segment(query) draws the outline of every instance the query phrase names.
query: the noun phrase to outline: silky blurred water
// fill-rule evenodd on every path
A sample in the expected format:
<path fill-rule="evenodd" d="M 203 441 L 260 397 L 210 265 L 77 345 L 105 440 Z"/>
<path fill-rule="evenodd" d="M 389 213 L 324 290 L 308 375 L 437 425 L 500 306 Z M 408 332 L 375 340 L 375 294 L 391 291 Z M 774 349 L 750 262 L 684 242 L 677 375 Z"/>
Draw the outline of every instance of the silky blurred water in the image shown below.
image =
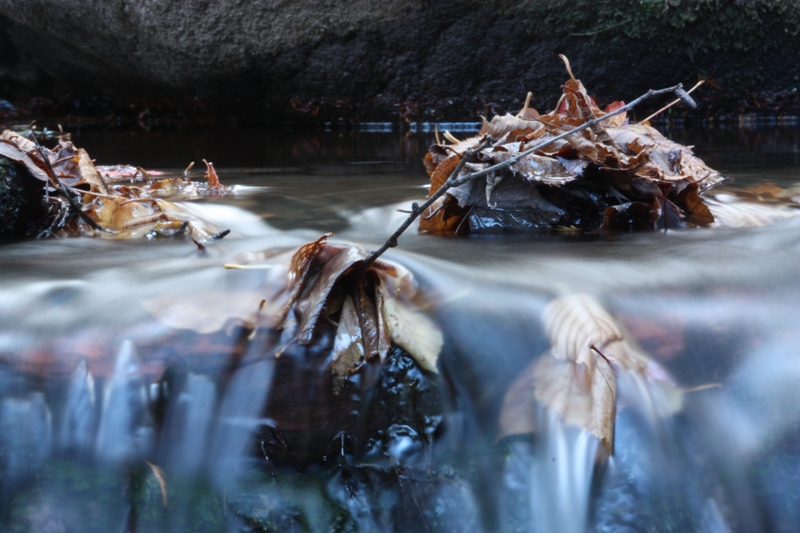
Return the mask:
<path fill-rule="evenodd" d="M 446 238 L 406 233 L 388 257 L 410 268 L 433 301 L 429 312 L 446 334 L 439 377 L 419 378 L 413 365 L 398 355 L 375 383 L 381 400 L 423 393 L 397 383 L 428 383 L 443 390 L 425 436 L 406 422 L 392 421 L 366 446 L 337 435 L 325 456 L 302 467 L 285 465 L 270 449 L 280 450 L 282 432 L 314 424 L 266 417 L 269 401 L 278 402 L 282 376 L 273 357 L 264 357 L 266 341 L 240 339 L 226 316 L 259 305 L 262 272 L 224 270 L 222 264 L 241 260 L 249 252 L 288 250 L 331 230 L 334 240 L 376 248 L 401 222 L 411 201 L 425 197 L 427 180 L 421 161 L 433 133 L 326 131 L 240 132 L 188 131 L 78 131 L 72 140 L 100 164 L 129 164 L 180 173 L 190 161 L 213 160 L 223 183 L 236 187 L 234 196 L 194 203 L 192 209 L 233 232 L 202 255 L 192 242 L 72 240 L 28 242 L 0 247 L 0 531 L 40 531 L 584 531 L 800 531 L 800 275 L 800 217 L 759 228 L 717 228 L 604 237 L 555 234 L 499 235 Z M 537 414 L 537 435 L 495 442 L 500 405 L 514 378 L 548 347 L 539 316 L 549 300 L 567 291 L 595 295 L 683 389 L 711 386 L 686 394 L 683 411 L 671 417 L 655 416 L 648 391 L 635 383 L 621 384 L 615 455 L 606 462 L 595 463 L 596 440 L 545 412 Z M 800 131 L 797 127 L 664 128 L 670 138 L 690 145 L 711 166 L 735 179 L 726 187 L 771 181 L 785 188 L 800 182 Z M 156 317 L 153 310 L 164 309 L 229 332 L 220 339 L 202 341 Z M 311 382 L 291 401 L 310 404 L 323 393 Z M 318 362 L 297 362 L 294 376 L 313 371 Z M 361 413 L 369 399 L 356 398 Z"/>

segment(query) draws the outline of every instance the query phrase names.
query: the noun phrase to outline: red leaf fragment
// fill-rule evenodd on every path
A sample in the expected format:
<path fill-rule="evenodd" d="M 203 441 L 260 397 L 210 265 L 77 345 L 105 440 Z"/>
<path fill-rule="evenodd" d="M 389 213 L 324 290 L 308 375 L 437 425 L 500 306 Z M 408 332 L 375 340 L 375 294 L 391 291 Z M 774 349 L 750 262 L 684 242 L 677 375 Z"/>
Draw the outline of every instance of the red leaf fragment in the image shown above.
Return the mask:
<path fill-rule="evenodd" d="M 222 189 L 223 187 L 219 178 L 212 163 L 208 162 L 204 159 L 202 160 L 206 166 L 207 170 L 205 177 L 207 179 L 210 189 Z"/>

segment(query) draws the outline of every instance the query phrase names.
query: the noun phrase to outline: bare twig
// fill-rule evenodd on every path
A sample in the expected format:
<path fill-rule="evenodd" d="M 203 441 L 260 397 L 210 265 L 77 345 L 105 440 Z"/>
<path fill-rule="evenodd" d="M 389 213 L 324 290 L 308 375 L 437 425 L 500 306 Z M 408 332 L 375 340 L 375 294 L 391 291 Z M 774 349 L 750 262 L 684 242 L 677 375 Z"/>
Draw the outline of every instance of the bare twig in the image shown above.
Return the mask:
<path fill-rule="evenodd" d="M 652 114 L 644 119 L 638 122 L 639 125 L 650 120 L 683 100 L 679 98 L 673 101 Z M 703 84 L 705 83 L 705 80 L 700 80 L 697 84 L 687 91 L 686 92 L 687 95 L 690 94 Z"/>
<path fill-rule="evenodd" d="M 411 213 L 403 223 L 389 238 L 382 247 L 377 250 L 372 252 L 364 261 L 361 269 L 366 269 L 381 255 L 390 248 L 397 246 L 397 239 L 411 224 L 420 214 L 426 210 L 452 186 L 463 167 L 468 162 L 484 149 L 491 145 L 492 139 L 486 136 L 475 149 L 467 151 L 451 174 L 442 186 L 434 193 L 420 206 L 416 202 L 412 203 L 412 208 Z"/>
<path fill-rule="evenodd" d="M 492 141 L 490 137 L 484 137 L 476 148 L 466 152 L 459 163 L 444 184 L 420 206 L 416 202 L 412 203 L 411 214 L 378 250 L 373 251 L 364 261 L 362 270 L 370 266 L 373 262 L 390 248 L 397 246 L 397 239 L 414 221 L 449 189 L 509 167 L 525 157 L 557 141 L 598 124 L 617 115 L 628 111 L 646 99 L 672 92 L 693 109 L 697 105 L 683 88 L 682 83 L 671 87 L 657 90 L 651 90 L 616 110 L 605 115 L 586 122 L 570 130 L 556 136 L 545 139 L 526 150 L 502 162 L 476 172 L 458 178 L 458 176 L 464 165 L 484 149 L 490 145 Z"/>

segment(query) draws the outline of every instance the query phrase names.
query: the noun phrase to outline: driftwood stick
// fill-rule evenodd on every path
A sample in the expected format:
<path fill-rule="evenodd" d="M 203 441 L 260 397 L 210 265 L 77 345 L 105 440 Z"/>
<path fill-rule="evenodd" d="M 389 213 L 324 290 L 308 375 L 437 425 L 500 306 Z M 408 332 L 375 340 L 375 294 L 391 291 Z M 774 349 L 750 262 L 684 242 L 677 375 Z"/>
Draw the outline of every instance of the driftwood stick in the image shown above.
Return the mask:
<path fill-rule="evenodd" d="M 646 99 L 668 93 L 673 93 L 691 107 L 696 109 L 696 103 L 683 88 L 682 84 L 658 90 L 651 90 L 618 109 L 601 117 L 596 118 L 561 134 L 544 140 L 511 158 L 482 170 L 460 177 L 458 175 L 466 163 L 490 144 L 492 140 L 486 136 L 476 148 L 467 152 L 443 185 L 420 206 L 414 201 L 411 212 L 405 221 L 401 225 L 378 250 L 373 251 L 364 261 L 362 269 L 365 269 L 390 248 L 397 246 L 397 239 L 416 219 L 449 189 L 509 167 L 523 158 L 547 146 L 552 143 L 597 124 L 612 117 L 628 111 Z"/>
<path fill-rule="evenodd" d="M 636 124 L 641 124 L 650 120 L 680 102 L 683 99 L 679 98 L 673 101 L 639 122 Z M 698 88 L 705 83 L 705 80 L 700 80 L 699 82 L 686 92 L 687 95 L 692 93 Z"/>
<path fill-rule="evenodd" d="M 381 255 L 390 248 L 397 246 L 397 240 L 402 233 L 406 230 L 421 213 L 425 211 L 448 190 L 452 187 L 455 182 L 456 178 L 466 163 L 473 159 L 476 155 L 491 144 L 492 140 L 490 137 L 486 136 L 475 149 L 467 151 L 461 159 L 456 167 L 442 186 L 433 194 L 420 206 L 416 202 L 412 203 L 411 213 L 401 225 L 378 250 L 372 252 L 364 261 L 362 266 L 362 270 L 368 267 Z"/>

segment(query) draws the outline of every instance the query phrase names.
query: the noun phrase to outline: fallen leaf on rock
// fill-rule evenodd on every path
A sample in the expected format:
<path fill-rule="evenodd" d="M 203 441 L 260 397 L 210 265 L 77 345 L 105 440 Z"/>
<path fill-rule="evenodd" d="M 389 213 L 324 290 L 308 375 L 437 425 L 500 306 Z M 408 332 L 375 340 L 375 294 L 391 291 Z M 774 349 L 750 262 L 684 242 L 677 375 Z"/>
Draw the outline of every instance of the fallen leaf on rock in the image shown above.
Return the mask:
<path fill-rule="evenodd" d="M 533 382 L 536 400 L 559 414 L 566 423 L 584 429 L 599 439 L 606 450 L 613 453 L 617 389 L 616 378 L 609 363 L 601 357 L 590 367 L 544 356 L 533 369 Z"/>
<path fill-rule="evenodd" d="M 541 360 L 535 360 L 528 367 L 524 369 L 519 377 L 513 382 L 504 396 L 499 417 L 497 440 L 510 436 L 519 435 L 534 434 L 536 427 L 536 407 L 534 373 L 534 366 Z"/>
<path fill-rule="evenodd" d="M 79 172 L 83 182 L 87 183 L 92 188 L 94 188 L 102 194 L 107 194 L 109 193 L 107 185 L 100 174 L 95 168 L 88 154 L 85 150 L 81 149 L 78 152 L 78 162 Z"/>
<path fill-rule="evenodd" d="M 25 166 L 28 171 L 37 179 L 43 182 L 49 182 L 48 173 L 35 163 L 28 154 L 17 145 L 17 143 L 12 142 L 13 137 L 9 136 L 10 133 L 7 129 L 0 138 L 0 155 L 21 164 Z"/>
<path fill-rule="evenodd" d="M 724 178 L 693 154 L 691 148 L 673 142 L 648 125 L 630 125 L 623 112 L 541 148 L 511 165 L 448 190 L 420 222 L 419 231 L 447 234 L 487 231 L 575 228 L 589 231 L 599 229 L 621 231 L 713 225 L 714 217 L 703 201 L 702 192 L 721 182 Z M 570 79 L 563 86 L 563 94 L 555 110 L 542 115 L 526 106 L 517 116 L 507 114 L 486 120 L 477 136 L 461 141 L 445 136 L 452 143 L 434 143 L 424 160 L 431 179 L 430 195 L 436 193 L 452 174 L 457 164 L 467 151 L 476 149 L 484 138 L 492 142 L 462 169 L 460 177 L 506 161 L 532 146 L 620 109 L 625 103 L 615 102 L 601 111 L 580 81 L 574 78 L 568 65 Z M 519 195 L 501 199 L 496 193 L 503 184 L 518 192 L 520 182 L 530 183 L 527 194 L 536 200 L 521 211 Z M 646 181 L 651 186 L 636 185 L 636 181 Z"/>
<path fill-rule="evenodd" d="M 336 283 L 347 273 L 353 272 L 357 268 L 356 264 L 366 259 L 368 252 L 360 248 L 347 246 L 323 245 L 316 254 L 316 272 L 306 285 L 300 297 L 295 304 L 295 313 L 298 324 L 297 340 L 302 344 L 309 344 L 312 340 L 316 324 L 328 304 L 330 294 Z"/>
<path fill-rule="evenodd" d="M 264 315 L 273 316 L 268 325 L 277 328 L 295 327 L 294 341 L 302 345 L 314 344 L 320 321 L 332 321 L 336 326 L 332 372 L 338 390 L 346 376 L 365 362 L 376 358 L 384 360 L 392 344 L 402 347 L 427 371 L 437 372 L 436 363 L 443 344 L 443 337 L 438 327 L 420 311 L 418 303 L 422 298 L 410 272 L 398 264 L 379 259 L 364 269 L 364 262 L 370 252 L 357 246 L 328 243 L 329 233 L 302 246 L 289 258 L 284 254 L 269 258 L 269 293 Z M 280 279 L 289 280 L 285 286 Z"/>
<path fill-rule="evenodd" d="M 394 343 L 407 351 L 424 369 L 437 374 L 436 364 L 443 342 L 441 333 L 432 321 L 420 312 L 415 310 L 395 294 L 390 294 L 382 283 L 379 288 L 382 294 L 383 314 L 391 339 Z"/>
<path fill-rule="evenodd" d="M 342 306 L 333 347 L 333 358 L 331 366 L 334 380 L 334 388 L 337 389 L 336 385 L 343 383 L 349 374 L 358 370 L 365 360 L 365 354 L 362 329 L 353 299 L 347 295 Z"/>
<path fill-rule="evenodd" d="M 613 454 L 618 387 L 618 374 L 629 376 L 654 392 L 645 398 L 636 397 L 633 401 L 660 404 L 643 406 L 648 413 L 671 414 L 681 408 L 681 392 L 676 389 L 663 369 L 644 354 L 633 342 L 616 319 L 611 316 L 595 298 L 586 294 L 576 294 L 554 299 L 546 306 L 542 317 L 544 328 L 551 345 L 550 350 L 539 359 L 533 362 L 511 386 L 505 397 L 500 417 L 499 438 L 534 430 L 534 422 L 525 420 L 534 409 L 530 404 L 532 395 L 541 405 L 556 412 L 566 423 L 584 429 L 599 439 L 607 453 Z"/>
<path fill-rule="evenodd" d="M 136 186 L 131 183 L 107 183 L 86 152 L 67 140 L 61 140 L 53 150 L 38 147 L 34 142 L 6 129 L 0 136 L 0 155 L 25 166 L 34 178 L 48 184 L 49 202 L 48 220 L 44 222 L 40 235 L 74 236 L 87 235 L 106 238 L 128 238 L 146 236 L 166 236 L 189 235 L 198 240 L 206 240 L 222 233 L 220 228 L 210 233 L 206 228 L 214 226 L 204 222 L 198 224 L 196 217 L 190 217 L 177 205 L 165 200 L 189 200 L 206 196 L 225 194 L 230 190 L 221 184 L 213 166 L 209 165 L 208 184 L 199 184 L 183 178 L 167 178 L 160 180 L 150 180 L 145 171 L 138 169 L 127 178 L 132 180 L 139 172 L 149 180 Z M 44 187 L 42 193 L 43 201 L 46 197 Z"/>

